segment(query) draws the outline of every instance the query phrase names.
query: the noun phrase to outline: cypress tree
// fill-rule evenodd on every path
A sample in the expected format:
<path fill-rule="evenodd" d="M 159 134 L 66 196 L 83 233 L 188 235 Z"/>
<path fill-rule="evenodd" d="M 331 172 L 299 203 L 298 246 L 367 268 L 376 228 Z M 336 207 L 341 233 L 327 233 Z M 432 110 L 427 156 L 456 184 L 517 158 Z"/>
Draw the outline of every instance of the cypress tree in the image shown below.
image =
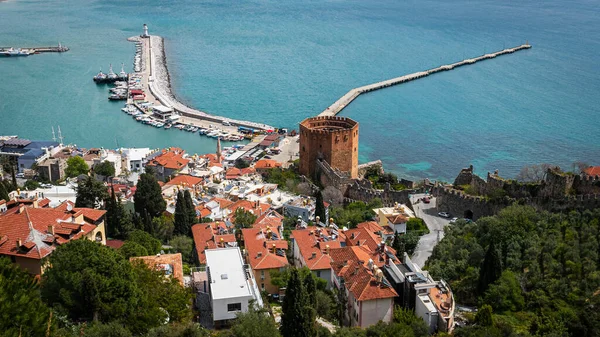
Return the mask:
<path fill-rule="evenodd" d="M 190 230 L 190 226 L 186 202 L 184 195 L 184 193 L 180 190 L 177 195 L 177 199 L 175 208 L 174 219 L 174 235 L 188 235 Z"/>
<path fill-rule="evenodd" d="M 320 217 L 320 221 L 325 223 L 327 221 L 325 213 L 325 207 L 323 201 L 323 197 L 321 192 L 319 189 L 316 194 L 316 195 L 315 216 L 319 216 Z"/>
<path fill-rule="evenodd" d="M 487 290 L 489 285 L 493 283 L 498 279 L 499 279 L 502 273 L 502 267 L 500 255 L 495 247 L 493 240 L 489 246 L 487 251 L 482 265 L 480 269 L 478 284 L 478 291 L 479 295 L 483 295 L 483 293 Z"/>
<path fill-rule="evenodd" d="M 1 181 L 0 183 L 0 200 L 4 200 L 8 202 L 9 200 L 9 196 L 4 184 Z"/>
<path fill-rule="evenodd" d="M 114 186 L 111 185 L 111 194 L 109 199 L 105 201 L 105 210 L 107 211 L 106 216 L 106 233 L 108 237 L 113 238 L 117 236 L 118 219 L 117 208 L 117 202 L 114 190 Z"/>
<path fill-rule="evenodd" d="M 307 314 L 306 308 L 308 304 L 305 290 L 298 271 L 297 269 L 293 268 L 290 275 L 286 290 L 286 295 L 283 302 L 282 309 L 282 315 L 280 331 L 283 337 L 311 337 L 312 328 L 311 325 L 310 318 Z"/>
<path fill-rule="evenodd" d="M 189 190 L 185 190 L 184 195 L 185 202 L 188 220 L 189 226 L 190 226 L 198 222 L 197 217 L 195 206 L 193 202 L 191 194 Z M 190 233 L 187 233 L 187 235 L 191 235 L 191 231 Z"/>
<path fill-rule="evenodd" d="M 150 217 L 156 217 L 163 213 L 166 209 L 166 203 L 162 196 L 162 190 L 155 177 L 152 173 L 142 173 L 140 176 L 137 186 L 136 192 L 134 196 L 134 207 L 136 212 L 142 216 L 147 212 Z"/>
<path fill-rule="evenodd" d="M 308 306 L 315 308 L 316 306 L 316 283 L 314 279 L 315 275 L 314 277 L 312 273 L 308 273 L 304 279 L 304 287 L 306 291 L 307 294 Z"/>

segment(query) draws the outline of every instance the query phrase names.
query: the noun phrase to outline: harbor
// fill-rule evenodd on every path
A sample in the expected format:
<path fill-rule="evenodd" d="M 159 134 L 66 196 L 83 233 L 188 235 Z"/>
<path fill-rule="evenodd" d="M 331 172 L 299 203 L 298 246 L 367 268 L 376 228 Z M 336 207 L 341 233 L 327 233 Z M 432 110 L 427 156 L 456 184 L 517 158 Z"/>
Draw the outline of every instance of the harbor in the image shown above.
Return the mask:
<path fill-rule="evenodd" d="M 58 46 L 40 47 L 26 47 L 22 48 L 6 47 L 0 47 L 0 56 L 8 57 L 21 56 L 27 56 L 35 54 L 54 52 L 60 53 L 69 51 L 69 47 L 63 46 L 59 43 Z"/>
<path fill-rule="evenodd" d="M 478 57 L 463 60 L 459 62 L 441 66 L 428 70 L 414 73 L 383 81 L 378 82 L 352 89 L 331 105 L 318 115 L 321 116 L 334 116 L 338 114 L 361 94 L 381 89 L 408 82 L 437 73 L 437 72 L 448 71 L 466 65 L 474 64 L 480 61 L 494 58 L 501 55 L 510 54 L 521 50 L 525 50 L 531 48 L 530 44 L 526 42 L 525 44 L 512 48 L 508 48 L 497 52 L 485 54 Z"/>
<path fill-rule="evenodd" d="M 215 127 L 217 123 L 221 129 L 230 132 L 237 132 L 240 127 L 258 132 L 273 132 L 276 130 L 273 126 L 249 121 L 238 120 L 210 114 L 200 110 L 189 107 L 178 100 L 172 92 L 169 74 L 166 63 L 166 57 L 164 47 L 164 41 L 162 37 L 148 34 L 147 26 L 144 24 L 144 32 L 142 35 L 129 38 L 128 40 L 136 43 L 136 56 L 134 64 L 135 74 L 141 75 L 140 82 L 142 89 L 146 95 L 146 101 L 172 108 L 174 112 L 181 116 L 181 120 L 188 124 L 195 126 L 208 128 Z"/>
<path fill-rule="evenodd" d="M 170 80 L 166 64 L 162 37 L 148 35 L 148 27 L 144 24 L 144 33 L 139 36 L 127 38 L 136 44 L 136 51 L 133 64 L 134 73 L 127 74 L 122 63 L 120 73 L 115 73 L 111 63 L 108 73 L 104 73 L 101 68 L 99 73 L 93 77 L 93 81 L 98 85 L 108 84 L 108 99 L 112 101 L 127 101 L 121 111 L 132 116 L 136 121 L 146 125 L 167 130 L 171 128 L 193 133 L 203 136 L 234 142 L 252 138 L 257 134 L 262 134 L 282 131 L 268 125 L 246 121 L 240 121 L 212 115 L 189 107 L 179 102 L 171 91 Z"/>

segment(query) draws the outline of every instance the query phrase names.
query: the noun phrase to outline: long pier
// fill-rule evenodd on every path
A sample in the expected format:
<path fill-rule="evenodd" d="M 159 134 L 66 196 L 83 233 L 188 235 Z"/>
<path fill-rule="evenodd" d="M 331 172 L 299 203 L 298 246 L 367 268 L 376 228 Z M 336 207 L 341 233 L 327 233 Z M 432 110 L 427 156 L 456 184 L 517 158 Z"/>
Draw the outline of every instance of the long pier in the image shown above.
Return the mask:
<path fill-rule="evenodd" d="M 18 48 L 18 49 L 29 52 L 29 53 L 34 54 L 52 52 L 59 52 L 59 53 L 68 51 L 70 50 L 68 47 L 59 45 L 60 46 L 39 47 L 28 47 Z M 12 47 L 0 47 L 0 52 L 5 51 L 10 49 Z"/>
<path fill-rule="evenodd" d="M 414 73 L 391 79 L 367 85 L 352 89 L 335 102 L 321 113 L 318 116 L 334 116 L 338 114 L 361 94 L 381 89 L 408 82 L 440 72 L 447 71 L 466 65 L 473 64 L 487 59 L 491 59 L 501 55 L 510 54 L 522 50 L 531 48 L 530 44 L 527 43 L 516 47 L 504 49 L 497 52 L 485 54 L 481 56 L 442 66 L 428 70 Z"/>
<path fill-rule="evenodd" d="M 237 120 L 225 117 L 210 114 L 200 110 L 189 107 L 178 100 L 175 96 L 172 91 L 169 74 L 166 63 L 166 57 L 164 49 L 164 41 L 162 37 L 151 34 L 148 38 L 134 37 L 127 39 L 133 42 L 142 42 L 142 68 L 141 73 L 143 77 L 142 84 L 153 97 L 153 99 L 161 104 L 172 108 L 181 115 L 199 123 L 208 126 L 207 122 L 220 123 L 226 122 L 234 126 L 241 126 L 251 128 L 257 130 L 275 130 L 273 126 L 249 121 Z M 219 126 L 224 129 L 231 129 L 231 131 L 238 131 L 233 127 Z"/>

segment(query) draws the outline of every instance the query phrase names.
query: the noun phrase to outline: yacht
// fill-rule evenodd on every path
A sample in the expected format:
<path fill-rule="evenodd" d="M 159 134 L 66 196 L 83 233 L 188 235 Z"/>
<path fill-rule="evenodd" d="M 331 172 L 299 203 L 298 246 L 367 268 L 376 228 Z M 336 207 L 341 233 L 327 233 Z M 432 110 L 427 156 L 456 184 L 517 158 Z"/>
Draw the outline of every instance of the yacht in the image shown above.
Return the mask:
<path fill-rule="evenodd" d="M 119 72 L 118 78 L 122 80 L 127 80 L 128 76 L 128 75 L 124 70 L 124 65 L 122 62 L 122 68 L 120 74 Z"/>

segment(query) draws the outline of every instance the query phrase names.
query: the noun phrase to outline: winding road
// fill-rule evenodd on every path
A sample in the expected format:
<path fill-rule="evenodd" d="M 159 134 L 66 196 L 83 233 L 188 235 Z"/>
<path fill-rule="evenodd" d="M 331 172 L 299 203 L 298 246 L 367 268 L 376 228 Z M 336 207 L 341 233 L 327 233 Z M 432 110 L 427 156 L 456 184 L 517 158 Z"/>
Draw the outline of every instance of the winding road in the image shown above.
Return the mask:
<path fill-rule="evenodd" d="M 444 236 L 444 227 L 450 224 L 449 223 L 450 219 L 441 217 L 437 215 L 436 198 L 431 197 L 429 205 L 418 200 L 426 195 L 424 194 L 413 194 L 410 199 L 412 205 L 416 216 L 423 219 L 430 231 L 430 233 L 422 236 L 419 241 L 411 260 L 420 267 L 423 267 L 428 258 L 430 257 L 435 246 Z"/>

